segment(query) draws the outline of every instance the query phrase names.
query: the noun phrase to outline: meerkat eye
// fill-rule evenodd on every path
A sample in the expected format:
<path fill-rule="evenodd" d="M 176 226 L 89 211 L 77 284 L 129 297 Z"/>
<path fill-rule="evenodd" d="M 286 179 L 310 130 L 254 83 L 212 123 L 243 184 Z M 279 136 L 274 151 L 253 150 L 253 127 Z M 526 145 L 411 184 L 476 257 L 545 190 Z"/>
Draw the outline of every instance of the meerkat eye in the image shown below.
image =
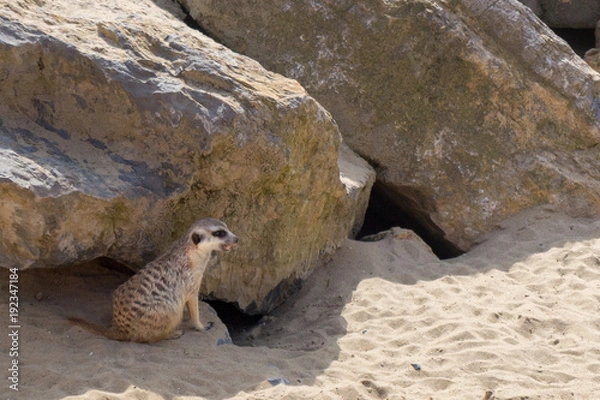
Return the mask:
<path fill-rule="evenodd" d="M 227 234 L 228 233 L 224 230 L 218 230 L 214 232 L 211 234 L 215 237 L 222 238 L 226 236 Z"/>
<path fill-rule="evenodd" d="M 204 236 L 195 232 L 192 235 L 192 240 L 195 245 L 198 245 L 203 239 L 204 241 Z"/>

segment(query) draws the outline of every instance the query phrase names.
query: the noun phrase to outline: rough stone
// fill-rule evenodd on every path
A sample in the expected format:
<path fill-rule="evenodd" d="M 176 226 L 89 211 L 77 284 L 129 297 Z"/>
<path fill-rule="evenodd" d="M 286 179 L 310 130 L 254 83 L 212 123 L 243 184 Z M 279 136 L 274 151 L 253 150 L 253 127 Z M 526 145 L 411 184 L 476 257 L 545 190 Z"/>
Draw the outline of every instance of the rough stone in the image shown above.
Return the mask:
<path fill-rule="evenodd" d="M 263 66 L 297 80 L 334 115 L 347 144 L 376 168 L 379 185 L 405 209 L 464 251 L 471 247 L 483 233 L 491 231 L 497 223 L 526 208 L 549 203 L 572 215 L 600 215 L 600 152 L 600 77 L 525 6 L 516 1 L 472 0 L 345 1 L 341 0 L 272 0 L 256 2 L 233 0 L 184 0 L 184 4 L 203 29 L 226 46 L 257 59 Z"/>
<path fill-rule="evenodd" d="M 338 161 L 342 183 L 345 185 L 347 193 L 350 197 L 355 208 L 354 215 L 350 237 L 355 237 L 363 226 L 365 214 L 369 204 L 370 193 L 376 178 L 375 170 L 363 159 L 354 152 L 347 146 L 347 145 L 342 144 Z"/>
<path fill-rule="evenodd" d="M 531 8 L 539 18 L 543 20 L 548 26 L 555 28 L 594 29 L 598 20 L 600 19 L 600 2 L 596 0 L 578 0 L 574 1 L 568 0 L 518 0 L 524 4 Z"/>
<path fill-rule="evenodd" d="M 519 0 L 520 2 L 528 7 L 533 11 L 535 15 L 541 18 L 544 12 L 540 0 Z"/>
<path fill-rule="evenodd" d="M 156 256 L 196 219 L 209 216 L 225 220 L 240 239 L 240 246 L 208 272 L 201 291 L 206 295 L 239 304 L 241 308 L 264 313 L 278 304 L 347 237 L 364 211 L 358 207 L 368 188 L 357 196 L 356 187 L 344 186 L 338 165 L 340 134 L 330 115 L 296 82 L 265 70 L 258 63 L 229 50 L 185 25 L 174 3 L 144 0 L 126 4 L 118 1 L 86 2 L 0 1 L 0 7 L 0 266 L 22 268 L 63 266 L 104 256 L 137 268 Z"/>
<path fill-rule="evenodd" d="M 598 72 L 600 72 L 600 48 L 589 49 L 585 54 L 584 59 L 592 68 Z"/>

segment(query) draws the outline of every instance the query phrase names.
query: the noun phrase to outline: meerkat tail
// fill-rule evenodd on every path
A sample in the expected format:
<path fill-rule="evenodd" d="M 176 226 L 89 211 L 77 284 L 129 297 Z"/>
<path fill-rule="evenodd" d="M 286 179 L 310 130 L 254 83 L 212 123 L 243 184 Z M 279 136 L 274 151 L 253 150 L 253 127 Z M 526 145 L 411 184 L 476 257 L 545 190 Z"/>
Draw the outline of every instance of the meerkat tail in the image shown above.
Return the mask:
<path fill-rule="evenodd" d="M 79 326 L 84 329 L 96 335 L 103 336 L 109 339 L 118 340 L 127 340 L 121 332 L 117 331 L 112 327 L 106 327 L 75 317 L 67 317 L 68 321 L 75 325 Z"/>

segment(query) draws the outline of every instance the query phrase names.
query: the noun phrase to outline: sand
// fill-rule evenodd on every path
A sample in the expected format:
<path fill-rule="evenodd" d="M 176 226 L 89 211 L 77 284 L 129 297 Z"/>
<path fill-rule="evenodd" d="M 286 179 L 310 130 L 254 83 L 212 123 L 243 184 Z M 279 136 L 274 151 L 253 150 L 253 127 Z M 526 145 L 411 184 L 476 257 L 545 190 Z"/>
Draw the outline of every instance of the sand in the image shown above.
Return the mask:
<path fill-rule="evenodd" d="M 227 344 L 227 330 L 205 304 L 201 313 L 216 325 L 208 332 L 187 331 L 181 339 L 150 344 L 121 343 L 94 336 L 68 323 L 65 318 L 71 314 L 107 324 L 110 318 L 110 293 L 127 276 L 92 264 L 61 270 L 22 271 L 19 276 L 19 392 L 11 391 L 5 379 L 0 392 L 7 399 L 460 399 L 596 399 L 600 393 L 600 220 L 576 220 L 539 207 L 519 215 L 501 225 L 465 255 L 440 262 L 411 231 L 397 229 L 376 242 L 346 241 L 330 263 L 315 272 L 300 292 L 249 332 L 241 334 L 234 344 Z M 9 334 L 7 272 L 2 271 L 2 325 Z M 0 364 L 6 377 L 13 357 L 9 357 L 11 340 L 1 342 Z"/>

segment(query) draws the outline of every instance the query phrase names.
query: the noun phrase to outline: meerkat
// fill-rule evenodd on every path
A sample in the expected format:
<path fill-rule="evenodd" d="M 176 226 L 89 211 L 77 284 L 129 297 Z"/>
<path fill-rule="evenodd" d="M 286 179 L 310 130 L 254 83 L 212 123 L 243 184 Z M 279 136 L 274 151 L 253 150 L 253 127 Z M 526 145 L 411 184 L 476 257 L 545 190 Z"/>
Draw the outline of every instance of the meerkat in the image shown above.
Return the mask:
<path fill-rule="evenodd" d="M 209 329 L 212 324 L 205 326 L 199 320 L 199 291 L 205 269 L 213 251 L 229 252 L 238 242 L 238 237 L 229 231 L 225 223 L 216 219 L 209 218 L 196 221 L 185 235 L 176 241 L 159 257 L 148 264 L 116 289 L 113 295 L 113 310 L 112 323 L 108 328 L 77 318 L 68 318 L 71 322 L 84 328 L 92 333 L 116 340 L 149 343 L 165 339 L 180 337 L 184 331 L 176 330 L 183 318 L 184 307 L 187 307 L 193 327 L 197 330 Z"/>

